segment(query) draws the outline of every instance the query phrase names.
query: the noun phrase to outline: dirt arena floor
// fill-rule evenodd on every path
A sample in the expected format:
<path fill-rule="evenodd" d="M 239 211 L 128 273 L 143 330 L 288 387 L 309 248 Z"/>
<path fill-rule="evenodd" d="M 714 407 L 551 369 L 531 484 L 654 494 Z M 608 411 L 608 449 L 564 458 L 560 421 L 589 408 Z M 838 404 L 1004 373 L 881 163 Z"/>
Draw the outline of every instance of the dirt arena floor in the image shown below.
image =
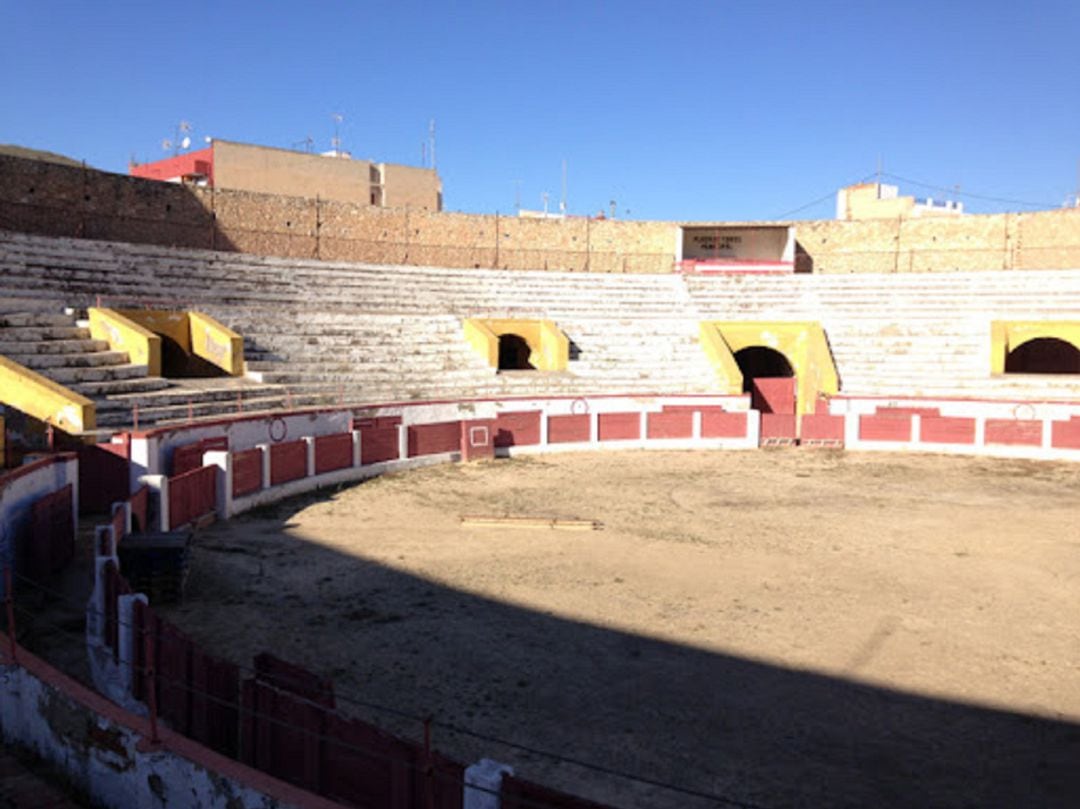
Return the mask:
<path fill-rule="evenodd" d="M 212 650 L 244 664 L 264 648 L 334 678 L 342 709 L 417 739 L 419 724 L 347 703 L 346 695 L 615 770 L 758 806 L 1063 807 L 1080 805 L 1080 465 L 912 455 L 782 450 L 743 452 L 638 452 L 564 455 L 426 468 L 276 505 L 198 534 L 186 605 L 167 614 Z M 436 727 L 437 748 L 467 763 L 487 755 L 512 764 L 520 776 L 622 807 L 726 806 Z M 511 514 L 599 520 L 601 531 L 462 527 L 459 517 L 472 514 Z"/>

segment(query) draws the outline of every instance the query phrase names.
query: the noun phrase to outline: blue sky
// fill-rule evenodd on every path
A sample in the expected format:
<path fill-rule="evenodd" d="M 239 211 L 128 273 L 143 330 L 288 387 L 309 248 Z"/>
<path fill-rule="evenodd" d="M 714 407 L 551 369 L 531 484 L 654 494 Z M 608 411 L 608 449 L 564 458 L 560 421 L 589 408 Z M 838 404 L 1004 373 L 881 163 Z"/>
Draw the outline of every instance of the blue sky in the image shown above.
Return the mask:
<path fill-rule="evenodd" d="M 977 194 L 1057 207 L 1077 188 L 1080 153 L 1080 4 L 1072 0 L 1020 3 L 997 0 L 888 3 L 736 2 L 359 3 L 249 2 L 100 3 L 0 0 L 0 141 L 62 152 L 107 170 L 124 171 L 131 156 L 144 161 L 162 157 L 161 142 L 182 118 L 193 123 L 197 140 L 209 136 L 290 148 L 310 135 L 319 149 L 329 149 L 335 112 L 343 113 L 342 142 L 356 157 L 419 164 L 429 119 L 436 119 L 438 164 L 448 210 L 512 213 L 519 187 L 523 207 L 540 208 L 543 191 L 558 204 L 562 160 L 567 160 L 569 211 L 592 214 L 616 200 L 619 217 L 647 219 L 764 219 L 786 214 L 874 172 L 879 160 L 890 174 Z M 1031 206 L 961 197 L 971 211 L 1029 210 Z M 832 217 L 832 197 L 794 213 L 795 217 Z M 902 192 L 941 197 L 935 190 L 900 182 Z"/>

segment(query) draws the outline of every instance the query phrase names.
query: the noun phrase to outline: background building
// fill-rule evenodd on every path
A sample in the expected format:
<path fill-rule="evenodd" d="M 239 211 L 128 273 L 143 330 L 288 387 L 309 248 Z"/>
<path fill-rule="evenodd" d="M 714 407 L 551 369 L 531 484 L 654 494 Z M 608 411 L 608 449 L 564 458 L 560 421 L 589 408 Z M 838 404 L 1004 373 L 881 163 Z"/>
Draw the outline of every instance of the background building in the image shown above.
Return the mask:
<path fill-rule="evenodd" d="M 143 178 L 186 183 L 221 189 L 246 191 L 267 194 L 313 198 L 380 207 L 413 207 L 436 211 L 442 210 L 442 185 L 435 170 L 395 164 L 352 159 L 348 153 L 338 151 L 325 154 L 314 154 L 214 139 L 209 147 L 153 162 L 130 166 L 131 175 Z"/>
<path fill-rule="evenodd" d="M 897 186 L 878 183 L 863 183 L 846 187 L 838 191 L 836 219 L 841 220 L 849 220 L 935 216 L 953 216 L 963 214 L 963 203 L 951 200 L 919 199 L 912 196 L 900 196 Z"/>

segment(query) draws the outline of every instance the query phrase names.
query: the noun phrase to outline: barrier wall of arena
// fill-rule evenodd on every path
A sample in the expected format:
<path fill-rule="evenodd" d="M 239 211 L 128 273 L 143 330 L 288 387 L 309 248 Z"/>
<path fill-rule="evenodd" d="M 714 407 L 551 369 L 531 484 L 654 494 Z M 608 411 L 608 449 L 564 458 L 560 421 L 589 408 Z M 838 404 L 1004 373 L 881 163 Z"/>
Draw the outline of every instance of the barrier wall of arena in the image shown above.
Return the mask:
<path fill-rule="evenodd" d="M 69 557 L 78 518 L 78 461 L 73 453 L 62 453 L 49 456 L 9 471 L 0 477 L 0 568 L 9 568 L 17 574 L 20 570 L 19 564 L 43 565 L 51 570 Z M 63 526 L 56 533 L 52 527 L 58 517 L 65 516 L 50 506 L 56 497 L 58 509 L 67 509 L 67 536 L 63 535 Z M 37 506 L 38 520 L 47 519 L 46 531 L 43 536 L 40 526 L 35 526 L 35 507 L 38 503 L 48 505 L 48 509 Z M 0 593 L 4 592 L 6 584 L 0 579 Z"/>
<path fill-rule="evenodd" d="M 680 254 L 680 223 L 570 218 L 562 220 L 388 209 L 308 199 L 186 187 L 94 170 L 0 155 L 0 228 L 40 234 L 242 252 L 283 257 L 454 267 L 671 273 Z M 818 220 L 798 223 L 795 271 L 823 273 L 879 273 L 1003 269 L 1068 269 L 1080 267 L 1080 208 L 1025 213 L 853 221 Z"/>

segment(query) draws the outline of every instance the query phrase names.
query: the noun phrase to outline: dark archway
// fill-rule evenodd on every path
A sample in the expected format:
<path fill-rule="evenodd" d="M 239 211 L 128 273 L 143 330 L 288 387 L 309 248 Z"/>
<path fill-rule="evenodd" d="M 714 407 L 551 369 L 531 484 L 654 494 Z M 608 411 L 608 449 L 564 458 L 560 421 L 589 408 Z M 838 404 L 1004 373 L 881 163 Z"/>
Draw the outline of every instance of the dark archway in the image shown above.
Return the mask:
<path fill-rule="evenodd" d="M 161 339 L 162 357 L 162 377 L 176 379 L 183 378 L 211 378 L 229 376 L 224 370 L 205 359 L 185 350 L 177 341 L 165 334 L 158 334 Z"/>
<path fill-rule="evenodd" d="M 1080 374 L 1080 350 L 1066 341 L 1056 338 L 1037 338 L 1021 344 L 1006 356 L 1005 373 L 1044 374 Z"/>
<path fill-rule="evenodd" d="M 773 349 L 759 346 L 753 346 L 735 352 L 734 358 L 743 376 L 743 392 L 751 392 L 753 380 L 760 378 L 788 378 L 796 376 L 792 366 L 783 354 Z"/>
<path fill-rule="evenodd" d="M 760 346 L 754 346 L 740 350 L 733 355 L 743 375 L 743 391 L 751 394 L 751 407 L 763 413 L 793 415 L 796 411 L 795 373 L 790 363 L 784 355 L 776 350 Z"/>
<path fill-rule="evenodd" d="M 535 366 L 530 363 L 529 359 L 532 351 L 525 339 L 515 334 L 505 334 L 499 336 L 498 370 L 535 370 Z"/>

